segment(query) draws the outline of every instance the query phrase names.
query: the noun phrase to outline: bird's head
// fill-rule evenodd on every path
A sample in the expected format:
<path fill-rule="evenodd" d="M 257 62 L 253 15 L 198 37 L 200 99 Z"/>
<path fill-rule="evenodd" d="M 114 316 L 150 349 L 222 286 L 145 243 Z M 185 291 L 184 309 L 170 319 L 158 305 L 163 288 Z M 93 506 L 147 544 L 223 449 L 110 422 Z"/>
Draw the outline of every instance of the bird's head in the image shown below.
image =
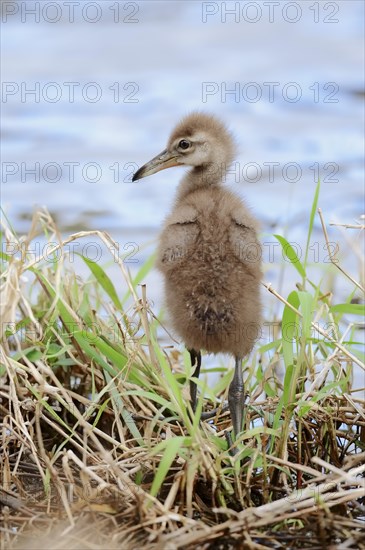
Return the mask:
<path fill-rule="evenodd" d="M 232 161 L 234 154 L 234 145 L 232 137 L 222 122 L 213 116 L 202 113 L 192 113 L 183 119 L 173 131 L 168 141 L 167 148 L 139 169 L 133 176 L 133 181 L 135 181 L 164 169 L 174 166 L 190 166 L 196 168 L 201 167 L 205 168 L 211 172 L 226 170 Z"/>

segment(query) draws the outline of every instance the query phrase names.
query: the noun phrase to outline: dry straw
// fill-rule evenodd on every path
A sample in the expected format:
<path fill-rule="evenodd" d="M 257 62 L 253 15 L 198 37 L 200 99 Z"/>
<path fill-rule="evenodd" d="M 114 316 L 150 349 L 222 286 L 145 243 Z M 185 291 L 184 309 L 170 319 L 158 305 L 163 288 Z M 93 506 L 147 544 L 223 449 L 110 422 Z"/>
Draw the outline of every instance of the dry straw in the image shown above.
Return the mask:
<path fill-rule="evenodd" d="M 192 548 L 364 548 L 365 491 L 365 423 L 364 402 L 351 387 L 352 370 L 365 368 L 358 343 L 361 325 L 357 321 L 361 306 L 358 296 L 362 284 L 335 262 L 317 285 L 308 278 L 307 265 L 293 265 L 303 277 L 299 289 L 284 297 L 265 282 L 269 296 L 283 304 L 282 324 L 291 321 L 301 329 L 288 343 L 279 331 L 273 342 L 260 345 L 245 366 L 246 383 L 250 397 L 246 409 L 246 428 L 236 444 L 239 454 L 230 456 L 224 435 L 231 422 L 224 403 L 232 371 L 220 366 L 221 376 L 213 388 L 200 381 L 201 395 L 196 416 L 187 408 L 189 371 L 185 356 L 171 345 L 162 346 L 159 336 L 163 328 L 149 306 L 146 286 L 139 287 L 153 260 L 132 279 L 121 256 L 112 256 L 119 270 L 118 293 L 105 268 L 80 256 L 91 276 L 82 278 L 77 274 L 78 264 L 70 264 L 66 246 L 74 241 L 96 239 L 107 252 L 118 247 L 107 233 L 98 231 L 78 232 L 63 240 L 48 211 L 37 211 L 28 235 L 19 239 L 7 224 L 3 231 L 4 246 L 1 285 L 2 332 L 0 406 L 1 430 L 1 548 L 93 549 L 100 548 Z M 332 303 L 334 271 L 349 284 L 349 298 L 340 304 Z M 28 254 L 41 229 L 48 243 L 57 242 L 35 258 Z M 336 331 L 321 328 L 319 321 L 334 323 Z M 203 415 L 206 420 L 198 422 L 202 406 L 212 413 Z M 286 369 L 284 380 L 278 375 L 280 365 Z M 325 239 L 328 244 L 328 235 L 321 215 Z M 350 231 L 353 224 L 342 224 Z"/>

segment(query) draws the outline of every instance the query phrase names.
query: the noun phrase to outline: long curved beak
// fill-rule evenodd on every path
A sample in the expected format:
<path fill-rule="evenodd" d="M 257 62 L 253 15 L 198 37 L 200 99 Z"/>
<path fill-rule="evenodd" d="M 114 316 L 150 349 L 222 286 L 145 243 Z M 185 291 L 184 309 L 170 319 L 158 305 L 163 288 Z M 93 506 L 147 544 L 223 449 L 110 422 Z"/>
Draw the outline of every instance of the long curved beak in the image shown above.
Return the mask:
<path fill-rule="evenodd" d="M 132 179 L 133 182 L 142 178 L 153 174 L 161 170 L 178 165 L 178 154 L 165 150 L 137 170 Z"/>

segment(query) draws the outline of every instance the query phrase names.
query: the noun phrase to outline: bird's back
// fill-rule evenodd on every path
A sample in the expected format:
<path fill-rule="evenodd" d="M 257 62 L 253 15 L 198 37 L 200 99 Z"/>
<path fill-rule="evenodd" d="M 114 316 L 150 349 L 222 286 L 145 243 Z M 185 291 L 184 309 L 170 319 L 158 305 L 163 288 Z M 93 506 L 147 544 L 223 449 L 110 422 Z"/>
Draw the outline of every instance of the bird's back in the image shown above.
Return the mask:
<path fill-rule="evenodd" d="M 229 352 L 242 357 L 249 352 L 259 335 L 260 325 L 259 313 L 260 309 L 259 291 L 261 275 L 261 248 L 257 239 L 257 223 L 239 197 L 221 186 L 207 186 L 193 191 L 178 199 L 172 212 L 168 218 L 160 237 L 157 266 L 165 276 L 166 301 L 174 328 L 183 339 L 188 348 L 204 349 L 210 352 Z"/>

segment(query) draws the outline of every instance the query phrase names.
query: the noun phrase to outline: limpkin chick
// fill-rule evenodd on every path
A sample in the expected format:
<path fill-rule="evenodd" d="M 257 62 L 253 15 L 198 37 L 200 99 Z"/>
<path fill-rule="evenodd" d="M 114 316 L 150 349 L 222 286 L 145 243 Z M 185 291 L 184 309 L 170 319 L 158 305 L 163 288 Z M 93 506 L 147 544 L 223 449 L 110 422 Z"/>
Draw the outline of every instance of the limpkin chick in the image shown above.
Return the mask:
<path fill-rule="evenodd" d="M 201 349 L 211 353 L 231 353 L 235 358 L 235 370 L 228 394 L 228 402 L 235 436 L 242 430 L 244 399 L 244 387 L 242 369 L 242 359 L 251 351 L 260 331 L 260 309 L 261 248 L 257 238 L 257 222 L 243 202 L 236 194 L 221 185 L 233 159 L 234 147 L 233 139 L 222 122 L 213 116 L 201 113 L 192 113 L 182 120 L 172 132 L 166 149 L 138 170 L 133 177 L 135 181 L 169 167 L 185 165 L 192 167 L 183 178 L 178 188 L 176 199 L 170 214 L 167 218 L 159 240 L 157 266 L 164 276 L 166 303 L 173 327 L 189 350 L 194 371 L 190 386 L 191 402 L 194 410 L 196 403 L 196 380 L 199 376 L 201 364 Z"/>

